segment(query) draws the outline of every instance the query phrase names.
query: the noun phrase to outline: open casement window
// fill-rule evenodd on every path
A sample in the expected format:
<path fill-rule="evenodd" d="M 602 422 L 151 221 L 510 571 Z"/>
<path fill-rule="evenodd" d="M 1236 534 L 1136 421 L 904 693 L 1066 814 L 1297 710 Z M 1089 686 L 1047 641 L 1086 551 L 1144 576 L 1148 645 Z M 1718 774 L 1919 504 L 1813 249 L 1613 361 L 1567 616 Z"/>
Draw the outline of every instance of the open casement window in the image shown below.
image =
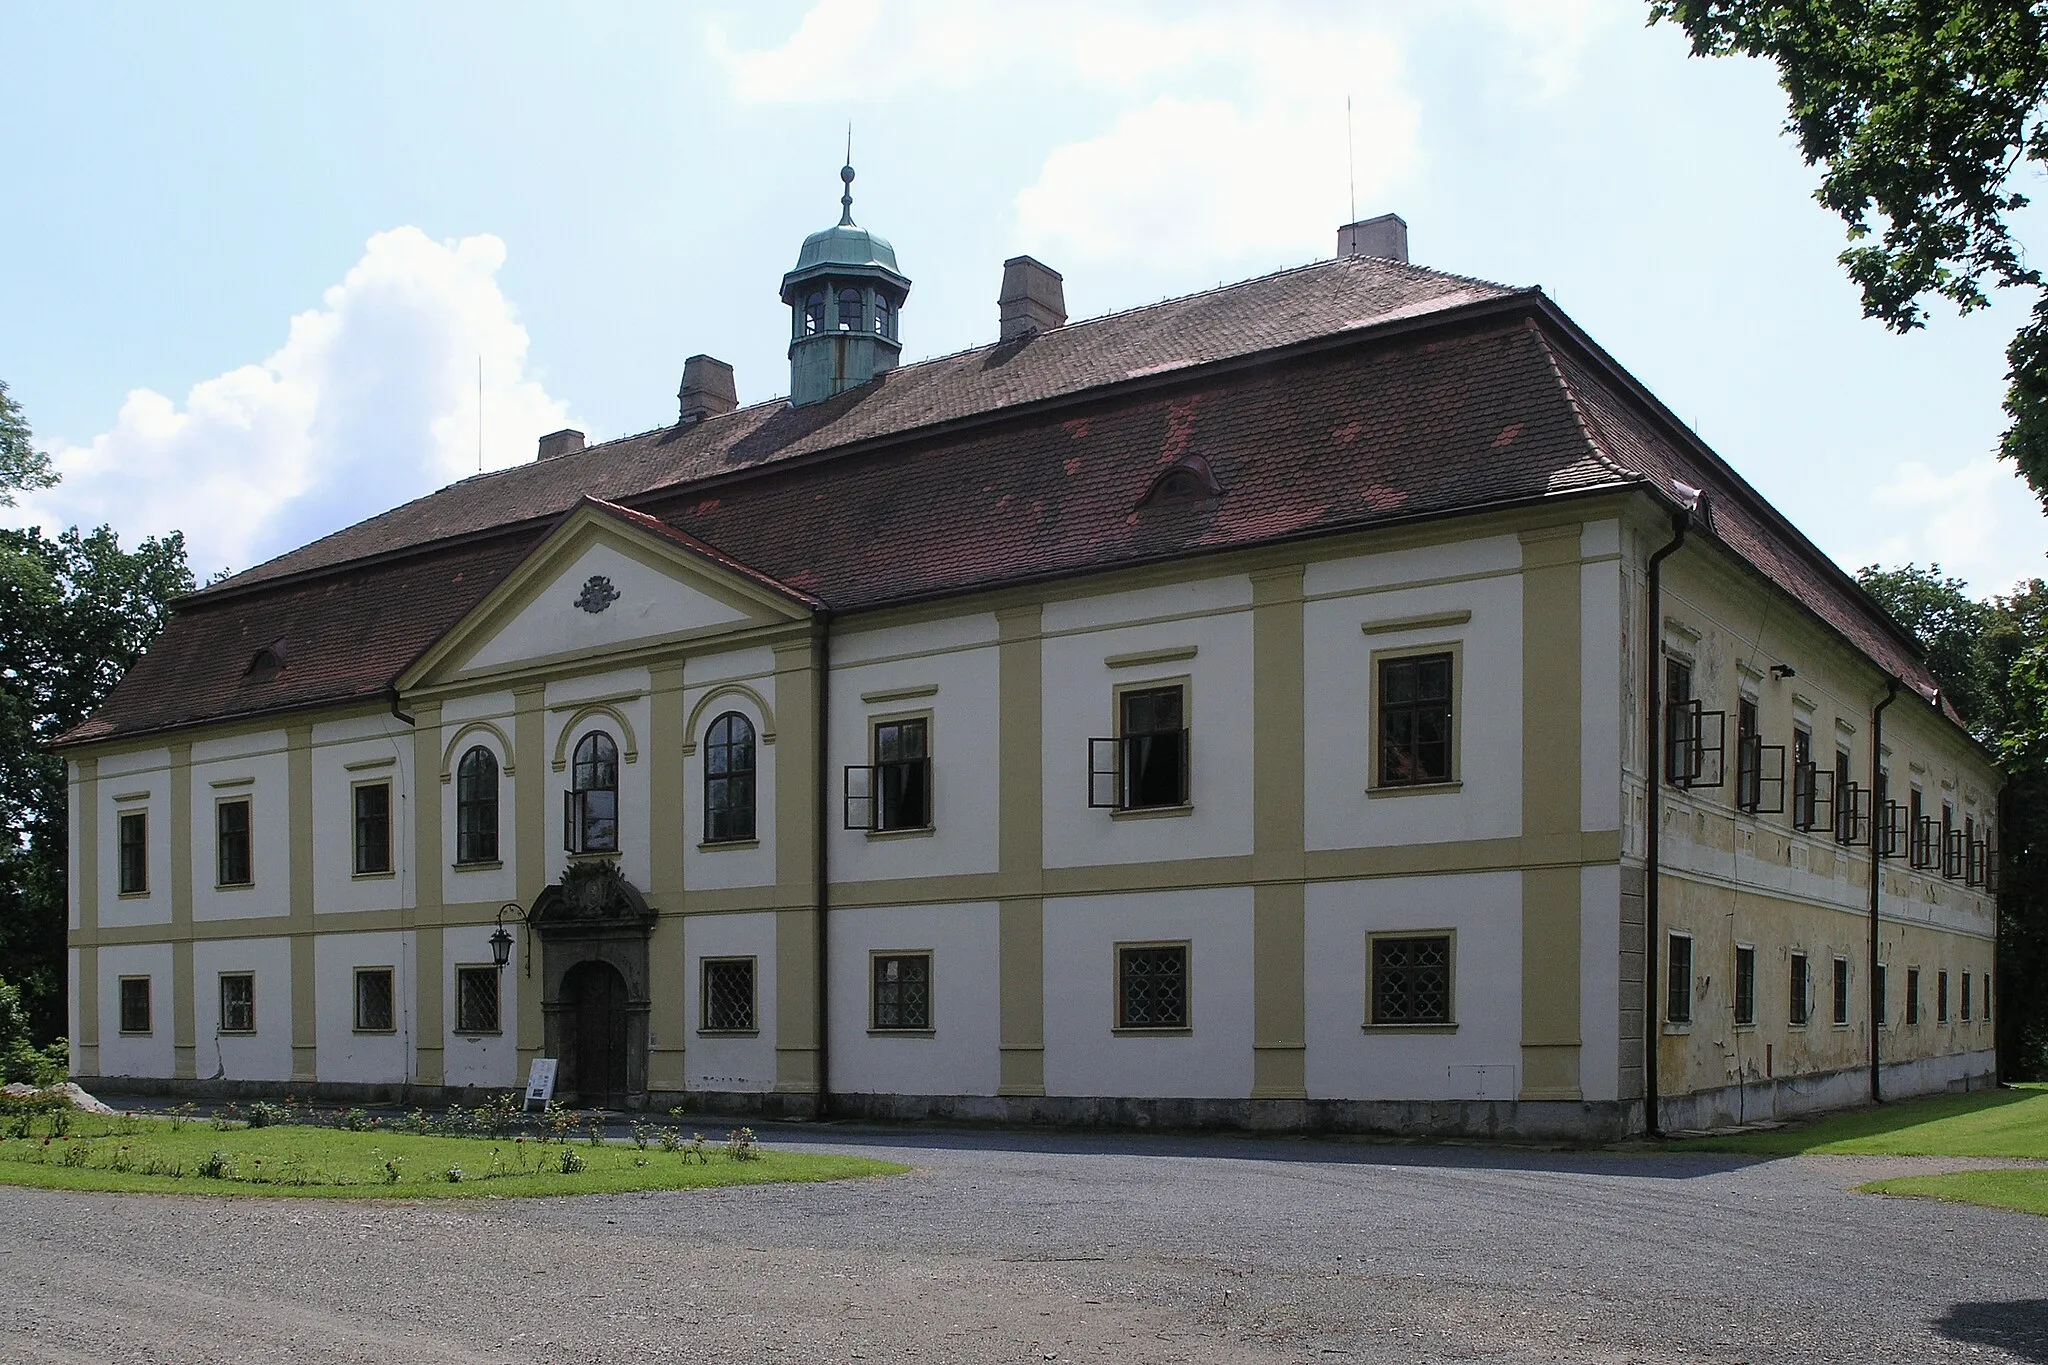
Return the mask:
<path fill-rule="evenodd" d="M 1999 893 L 2002 889 L 2002 853 L 1997 847 L 1987 845 L 1984 856 L 1984 889 L 1993 894 Z"/>
<path fill-rule="evenodd" d="M 1988 841 L 1984 839 L 1969 840 L 1967 849 L 1966 884 L 1971 887 L 1984 888 L 1988 885 L 1989 851 Z"/>
<path fill-rule="evenodd" d="M 1935 864 L 1934 848 L 1937 832 L 1936 823 L 1925 813 L 1923 792 L 1916 786 L 1911 790 L 1908 809 L 1908 865 L 1915 870 L 1928 870 Z"/>
<path fill-rule="evenodd" d="M 756 837 L 756 787 L 757 755 L 755 730 L 750 720 L 734 711 L 719 715 L 707 729 L 704 747 L 704 841 L 709 842 L 751 841 Z"/>
<path fill-rule="evenodd" d="M 570 853 L 614 853 L 618 851 L 618 801 L 617 752 L 614 741 L 604 731 L 592 731 L 579 741 L 574 752 L 571 790 L 564 793 L 565 803 L 564 831 L 565 847 Z"/>
<path fill-rule="evenodd" d="M 1090 740 L 1090 807 L 1124 810 L 1172 808 L 1188 804 L 1190 792 L 1190 744 L 1181 685 L 1124 690 L 1117 699 L 1119 733 L 1115 738 Z"/>
<path fill-rule="evenodd" d="M 1717 788 L 1723 785 L 1725 776 L 1725 712 L 1706 710 L 1698 700 L 1674 700 L 1666 704 L 1666 775 L 1670 785 L 1683 788 Z"/>
<path fill-rule="evenodd" d="M 147 864 L 147 815 L 143 811 L 121 813 L 119 820 L 118 890 L 121 895 L 144 895 L 148 889 Z"/>
<path fill-rule="evenodd" d="M 245 798 L 218 802 L 216 806 L 217 850 L 216 883 L 222 887 L 252 885 L 250 800 Z"/>
<path fill-rule="evenodd" d="M 220 1007 L 218 1028 L 221 1033 L 254 1033 L 255 1027 L 253 973 L 228 973 L 218 977 Z"/>
<path fill-rule="evenodd" d="M 1834 822 L 1834 773 L 1820 770 L 1812 757 L 1810 731 L 1796 727 L 1792 752 L 1793 766 L 1793 826 L 1802 831 L 1831 830 Z"/>
<path fill-rule="evenodd" d="M 1381 658 L 1378 665 L 1378 741 L 1376 786 L 1387 788 L 1448 783 L 1454 781 L 1453 750 L 1454 657 L 1448 652 Z"/>
<path fill-rule="evenodd" d="M 1837 749 L 1834 779 L 1834 838 L 1837 843 L 1847 846 L 1865 845 L 1871 840 L 1871 794 L 1850 778 L 1850 754 L 1845 750 Z"/>
<path fill-rule="evenodd" d="M 1788 1010 L 1788 1023 L 1795 1027 L 1803 1027 L 1809 1022 L 1811 1003 L 1811 985 L 1808 958 L 1805 953 L 1795 952 L 1790 955 Z"/>
<path fill-rule="evenodd" d="M 500 1032 L 501 985 L 499 969 L 493 966 L 461 966 L 456 969 L 457 999 L 457 1033 L 483 1034 Z"/>
<path fill-rule="evenodd" d="M 352 788 L 354 828 L 353 870 L 357 876 L 389 874 L 392 870 L 391 825 L 391 784 L 387 781 L 360 783 Z"/>
<path fill-rule="evenodd" d="M 1906 856 L 1910 853 L 1913 837 L 1913 827 L 1909 807 L 1895 801 L 1885 801 L 1883 805 L 1883 818 L 1877 830 L 1879 856 L 1886 858 Z"/>
<path fill-rule="evenodd" d="M 843 781 L 844 824 L 847 829 L 881 832 L 930 828 L 933 824 L 932 771 L 928 740 L 928 722 L 922 718 L 876 722 L 872 728 L 873 764 L 847 766 Z"/>
<path fill-rule="evenodd" d="M 1963 879 L 1967 873 L 1968 854 L 1968 842 L 1963 830 L 1951 829 L 1944 832 L 1943 864 L 1941 869 L 1942 877 L 1953 880 Z"/>
<path fill-rule="evenodd" d="M 1666 1021 L 1671 1024 L 1683 1025 L 1692 1023 L 1693 969 L 1692 955 L 1693 940 L 1690 934 L 1674 933 L 1667 937 Z"/>
<path fill-rule="evenodd" d="M 499 859 L 499 767 L 495 754 L 479 744 L 466 751 L 458 764 L 456 777 L 457 799 L 457 863 L 462 864 L 491 863 Z"/>
<path fill-rule="evenodd" d="M 1737 805 L 1750 814 L 1781 814 L 1785 811 L 1786 767 L 1786 746 L 1764 744 L 1757 726 L 1757 706 L 1753 700 L 1744 697 L 1738 709 L 1738 741 Z"/>

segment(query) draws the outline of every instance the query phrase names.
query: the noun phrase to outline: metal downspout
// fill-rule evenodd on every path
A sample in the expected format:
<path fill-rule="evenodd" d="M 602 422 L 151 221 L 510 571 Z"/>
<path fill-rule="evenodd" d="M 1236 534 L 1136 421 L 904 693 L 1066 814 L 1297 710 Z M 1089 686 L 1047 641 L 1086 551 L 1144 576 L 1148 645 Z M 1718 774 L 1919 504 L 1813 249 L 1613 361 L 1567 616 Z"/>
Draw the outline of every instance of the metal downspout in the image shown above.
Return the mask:
<path fill-rule="evenodd" d="M 816 711 L 816 756 L 818 764 L 815 845 L 815 882 L 817 961 L 816 1009 L 817 1065 L 817 1119 L 830 1117 L 830 1028 L 828 1002 L 829 964 L 828 908 L 829 896 L 829 828 L 830 792 L 828 754 L 830 647 L 831 612 L 822 610 L 817 618 Z"/>
<path fill-rule="evenodd" d="M 1648 672 L 1648 780 L 1646 789 L 1645 902 L 1645 941 L 1642 1016 L 1644 1052 L 1645 1134 L 1651 1137 L 1661 1136 L 1658 1103 L 1659 978 L 1661 793 L 1663 757 L 1662 652 L 1657 642 L 1661 639 L 1661 568 L 1663 561 L 1681 547 L 1690 528 L 1691 512 L 1682 509 L 1673 514 L 1673 540 L 1652 554 L 1647 563 L 1648 629 L 1643 640 Z"/>
<path fill-rule="evenodd" d="M 1887 694 L 1873 709 L 1871 716 L 1871 793 L 1869 920 L 1870 1096 L 1872 1103 L 1882 1103 L 1880 1068 L 1880 1019 L 1883 1013 L 1884 1002 L 1878 962 L 1880 943 L 1879 909 L 1883 867 L 1882 844 L 1877 821 L 1885 816 L 1879 805 L 1879 796 L 1889 796 L 1882 779 L 1883 714 L 1899 694 L 1900 682 L 1896 677 L 1887 677 Z M 1908 831 L 1909 842 L 1914 832 Z"/>

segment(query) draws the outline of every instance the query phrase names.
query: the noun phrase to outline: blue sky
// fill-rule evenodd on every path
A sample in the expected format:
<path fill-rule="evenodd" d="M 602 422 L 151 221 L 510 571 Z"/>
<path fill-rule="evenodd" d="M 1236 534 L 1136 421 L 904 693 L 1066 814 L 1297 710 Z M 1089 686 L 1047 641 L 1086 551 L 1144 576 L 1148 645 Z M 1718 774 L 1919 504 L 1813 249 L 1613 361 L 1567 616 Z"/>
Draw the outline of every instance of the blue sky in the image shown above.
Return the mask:
<path fill-rule="evenodd" d="M 1996 450 L 2005 343 L 2025 299 L 1900 338 L 1865 320 L 1835 261 L 1843 230 L 1810 199 L 1815 177 L 1780 133 L 1784 100 L 1765 67 L 1690 59 L 1676 30 L 1646 28 L 1638 0 L 1447 0 L 1446 4 L 1141 5 L 820 0 L 816 4 L 83 7 L 0 1 L 10 80 L 0 90 L 0 158 L 12 204 L 0 218 L 0 371 L 68 478 L 18 509 L 17 520 L 110 522 L 125 535 L 184 528 L 198 568 L 240 567 L 476 470 L 480 358 L 485 464 L 530 460 L 536 435 L 565 424 L 610 437 L 670 422 L 683 357 L 702 350 L 735 363 L 744 402 L 786 390 L 785 317 L 775 291 L 804 234 L 835 220 L 844 127 L 855 125 L 856 218 L 892 239 L 915 286 L 902 321 L 908 360 L 991 341 L 1001 260 L 1028 251 L 1063 271 L 1074 316 L 1111 311 L 1328 256 L 1350 210 L 1344 104 L 1353 98 L 1357 213 L 1402 212 L 1416 262 L 1515 284 L 1539 284 L 1843 565 L 1936 560 L 1986 593 L 2047 572 L 2048 523 Z"/>

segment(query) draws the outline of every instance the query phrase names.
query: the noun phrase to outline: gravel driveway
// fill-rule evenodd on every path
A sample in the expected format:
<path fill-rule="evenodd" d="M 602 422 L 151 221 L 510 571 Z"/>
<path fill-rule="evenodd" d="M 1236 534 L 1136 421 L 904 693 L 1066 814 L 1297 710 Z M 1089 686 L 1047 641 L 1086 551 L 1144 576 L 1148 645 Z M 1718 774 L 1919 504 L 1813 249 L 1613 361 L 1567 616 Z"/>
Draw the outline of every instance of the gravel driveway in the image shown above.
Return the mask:
<path fill-rule="evenodd" d="M 873 1154 L 914 1165 L 911 1176 L 861 1183 L 523 1201 L 341 1202 L 87 1195 L 0 1188 L 0 1360 L 67 1362 L 292 1362 L 955 1361 L 1263 1362 L 1268 1361 L 2048 1361 L 2048 1218 L 1849 1193 L 1862 1180 L 1970 1163 L 1811 1157 L 1752 1164 L 1735 1158 L 1241 1139 L 861 1132 L 811 1128 L 762 1132 L 770 1142 Z"/>

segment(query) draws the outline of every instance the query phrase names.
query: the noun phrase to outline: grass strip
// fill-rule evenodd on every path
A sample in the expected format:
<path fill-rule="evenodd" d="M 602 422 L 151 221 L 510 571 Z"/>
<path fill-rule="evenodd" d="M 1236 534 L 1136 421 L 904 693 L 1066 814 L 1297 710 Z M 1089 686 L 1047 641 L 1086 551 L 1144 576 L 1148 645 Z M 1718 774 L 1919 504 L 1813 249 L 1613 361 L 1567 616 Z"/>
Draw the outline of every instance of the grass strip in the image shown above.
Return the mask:
<path fill-rule="evenodd" d="M 1938 1095 L 1831 1115 L 1800 1127 L 1679 1140 L 1669 1144 L 1672 1149 L 1771 1156 L 1806 1154 L 1994 1157 L 2048 1160 L 2048 1086 L 2022 1086 L 2009 1089 Z"/>
<path fill-rule="evenodd" d="M 1858 1187 L 1861 1192 L 1925 1198 L 2002 1208 L 2048 1217 L 2048 1169 L 2007 1169 L 1905 1177 L 1881 1180 Z"/>

